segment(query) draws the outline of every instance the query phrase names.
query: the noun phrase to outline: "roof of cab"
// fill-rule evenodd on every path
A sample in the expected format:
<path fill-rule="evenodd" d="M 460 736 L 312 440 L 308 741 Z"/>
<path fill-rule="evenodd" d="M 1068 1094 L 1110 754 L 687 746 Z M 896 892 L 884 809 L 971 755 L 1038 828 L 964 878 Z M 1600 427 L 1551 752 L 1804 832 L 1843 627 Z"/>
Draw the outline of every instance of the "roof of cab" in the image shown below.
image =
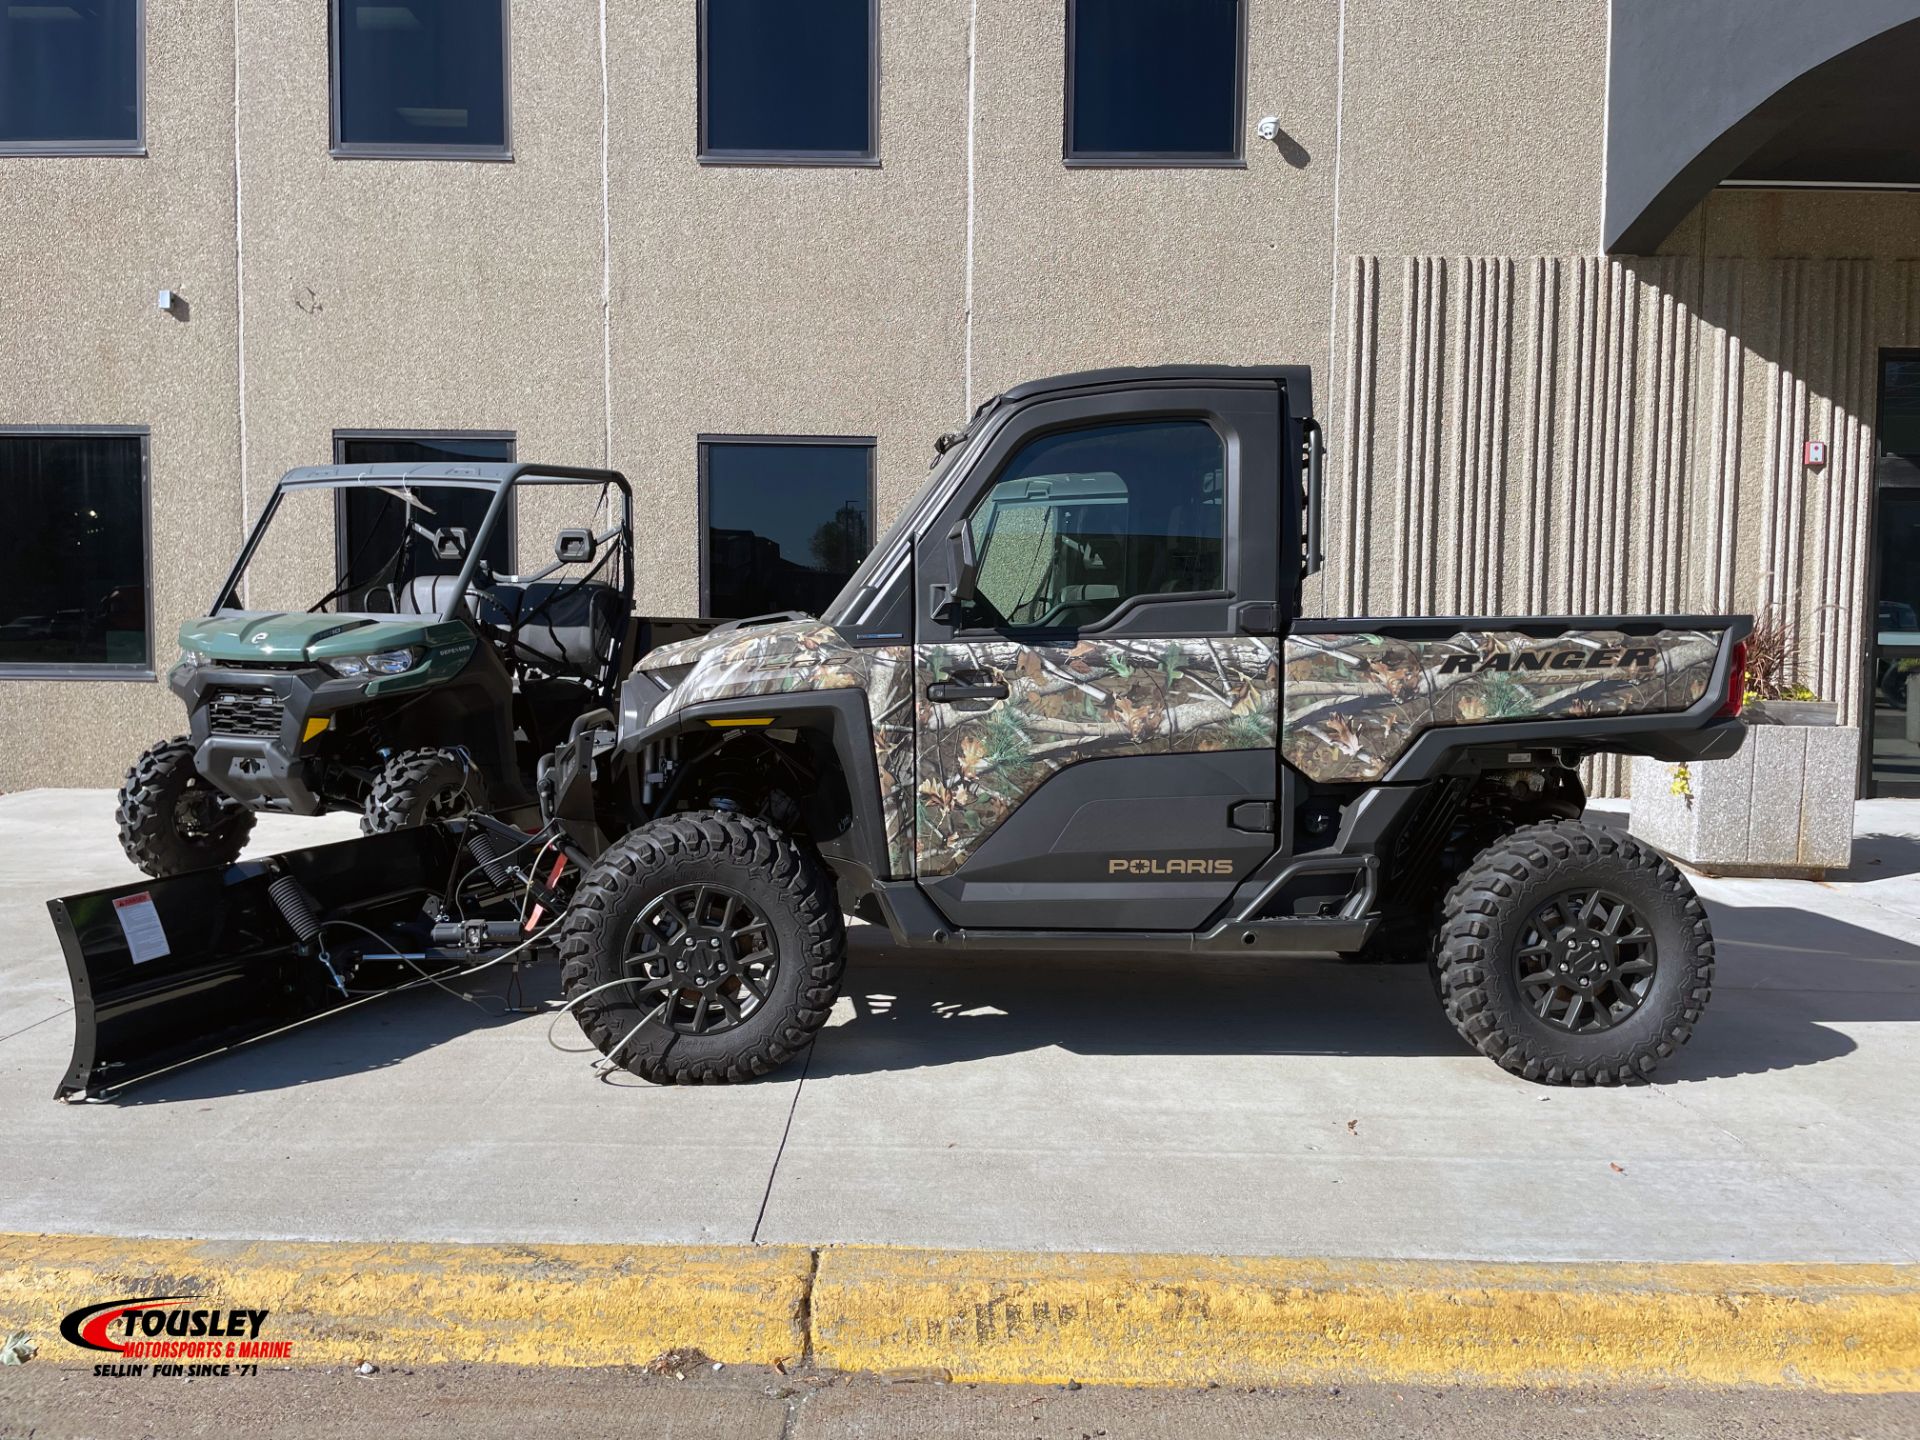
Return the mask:
<path fill-rule="evenodd" d="M 1121 367 L 1075 372 L 1026 381 L 1008 388 L 995 399 L 1007 403 L 1060 392 L 1101 387 L 1179 382 L 1252 381 L 1280 382 L 1287 390 L 1290 411 L 1299 418 L 1312 416 L 1311 369 L 1304 365 L 1250 365 L 1188 364 L 1144 367 Z"/>

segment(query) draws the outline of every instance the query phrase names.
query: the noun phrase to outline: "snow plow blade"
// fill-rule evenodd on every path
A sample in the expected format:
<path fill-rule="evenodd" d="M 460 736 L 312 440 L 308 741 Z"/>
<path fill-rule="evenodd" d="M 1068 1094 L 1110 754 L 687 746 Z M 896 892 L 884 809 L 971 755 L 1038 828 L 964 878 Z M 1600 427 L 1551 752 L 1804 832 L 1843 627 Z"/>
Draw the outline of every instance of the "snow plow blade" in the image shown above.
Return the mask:
<path fill-rule="evenodd" d="M 565 840 L 550 843 L 485 818 L 403 830 L 48 901 L 68 966 L 74 995 L 75 1039 L 72 1061 L 56 1092 L 56 1099 L 100 1098 L 138 1081 L 416 985 L 495 963 L 519 964 L 547 953 L 539 942 L 565 903 L 577 854 Z"/>

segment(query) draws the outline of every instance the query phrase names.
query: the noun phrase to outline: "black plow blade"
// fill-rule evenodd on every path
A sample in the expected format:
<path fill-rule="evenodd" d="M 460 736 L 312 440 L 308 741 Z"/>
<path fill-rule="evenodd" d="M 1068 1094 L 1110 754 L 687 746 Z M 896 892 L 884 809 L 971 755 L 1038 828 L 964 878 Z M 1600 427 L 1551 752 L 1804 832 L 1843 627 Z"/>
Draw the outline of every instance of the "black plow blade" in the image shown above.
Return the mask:
<path fill-rule="evenodd" d="M 528 962 L 547 952 L 538 939 L 564 904 L 552 885 L 563 868 L 551 847 L 489 819 L 403 830 L 241 862 L 233 866 L 130 884 L 47 902 L 66 958 L 74 994 L 75 1040 L 72 1061 L 55 1094 L 58 1099 L 99 1098 L 138 1081 L 415 985 L 497 961 Z"/>

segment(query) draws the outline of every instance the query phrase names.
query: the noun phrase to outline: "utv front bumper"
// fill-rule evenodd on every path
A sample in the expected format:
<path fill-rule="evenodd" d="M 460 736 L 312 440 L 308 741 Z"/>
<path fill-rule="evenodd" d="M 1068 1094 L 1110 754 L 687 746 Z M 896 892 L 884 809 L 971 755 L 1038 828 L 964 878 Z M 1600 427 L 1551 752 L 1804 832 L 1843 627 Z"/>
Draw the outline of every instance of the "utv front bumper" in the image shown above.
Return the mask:
<path fill-rule="evenodd" d="M 316 665 L 269 669 L 208 664 L 176 666 L 168 682 L 188 707 L 196 769 L 220 791 L 250 808 L 313 816 L 326 807 L 314 785 L 314 759 L 307 753 L 310 723 L 366 701 L 366 681 L 338 678 Z"/>

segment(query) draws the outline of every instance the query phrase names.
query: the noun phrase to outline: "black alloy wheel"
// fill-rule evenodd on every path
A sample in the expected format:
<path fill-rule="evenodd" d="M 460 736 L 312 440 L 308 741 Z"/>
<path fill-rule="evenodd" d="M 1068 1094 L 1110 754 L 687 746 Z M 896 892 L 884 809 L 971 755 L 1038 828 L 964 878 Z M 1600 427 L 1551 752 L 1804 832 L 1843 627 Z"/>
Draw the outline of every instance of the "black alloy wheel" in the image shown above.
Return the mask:
<path fill-rule="evenodd" d="M 1609 1085 L 1647 1077 L 1689 1040 L 1710 997 L 1715 953 L 1708 915 L 1687 879 L 1664 855 L 1625 832 L 1583 821 L 1555 819 L 1525 824 L 1488 844 L 1456 881 L 1446 898 L 1435 954 L 1437 988 L 1449 1019 L 1467 1043 L 1515 1075 L 1549 1085 Z"/>
<path fill-rule="evenodd" d="M 716 883 L 679 885 L 650 901 L 629 926 L 623 969 L 635 980 L 634 999 L 649 1007 L 666 1004 L 660 1020 L 681 1035 L 719 1035 L 746 1022 L 768 1001 L 781 961 L 771 922 L 744 894 Z"/>
<path fill-rule="evenodd" d="M 1534 909 L 1514 954 L 1516 976 L 1524 998 L 1535 1019 L 1569 1032 L 1588 1033 L 1609 1030 L 1636 1012 L 1651 990 L 1657 966 L 1657 942 L 1628 901 L 1603 889 L 1565 891 L 1549 898 Z"/>

